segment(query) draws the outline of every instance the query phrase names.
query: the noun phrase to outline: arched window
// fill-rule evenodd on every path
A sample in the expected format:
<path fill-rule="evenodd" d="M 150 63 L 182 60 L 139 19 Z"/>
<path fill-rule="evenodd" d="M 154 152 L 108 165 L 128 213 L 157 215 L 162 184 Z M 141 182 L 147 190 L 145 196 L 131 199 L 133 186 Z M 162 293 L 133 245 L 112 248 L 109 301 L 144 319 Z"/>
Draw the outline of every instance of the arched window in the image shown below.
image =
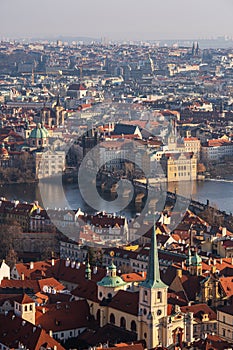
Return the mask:
<path fill-rule="evenodd" d="M 111 313 L 110 316 L 110 323 L 115 325 L 115 317 L 113 313 Z"/>
<path fill-rule="evenodd" d="M 133 320 L 131 323 L 131 331 L 136 332 L 137 330 L 136 322 Z"/>
<path fill-rule="evenodd" d="M 124 329 L 126 328 L 126 321 L 124 317 L 121 317 L 120 322 L 120 327 Z"/>
<path fill-rule="evenodd" d="M 100 323 L 100 310 L 99 308 L 96 314 L 96 318 L 99 325 Z"/>
<path fill-rule="evenodd" d="M 158 291 L 157 298 L 159 301 L 160 302 L 162 302 L 162 292 L 160 291 Z"/>
<path fill-rule="evenodd" d="M 110 293 L 108 293 L 108 299 L 111 299 L 112 298 L 112 294 Z"/>

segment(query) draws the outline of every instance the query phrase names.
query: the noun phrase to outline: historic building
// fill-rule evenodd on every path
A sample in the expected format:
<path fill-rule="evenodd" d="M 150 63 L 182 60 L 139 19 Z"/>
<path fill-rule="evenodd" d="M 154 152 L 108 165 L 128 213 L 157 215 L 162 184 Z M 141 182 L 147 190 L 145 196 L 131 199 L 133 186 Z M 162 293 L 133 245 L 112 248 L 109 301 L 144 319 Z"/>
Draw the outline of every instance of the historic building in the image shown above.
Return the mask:
<path fill-rule="evenodd" d="M 36 127 L 31 132 L 29 138 L 29 145 L 33 148 L 43 148 L 48 146 L 48 132 L 44 125 L 40 123 L 38 123 Z"/>
<path fill-rule="evenodd" d="M 166 173 L 167 180 L 168 182 L 191 181 L 192 181 L 196 180 L 197 176 L 197 157 L 191 152 L 180 153 L 176 152 L 169 152 L 171 153 L 166 153 L 162 155 L 161 162 L 162 167 L 164 170 L 165 175 Z"/>
<path fill-rule="evenodd" d="M 85 290 L 89 289 L 89 293 L 86 296 L 92 314 L 99 323 L 100 327 L 110 324 L 130 332 L 135 332 L 138 340 L 144 339 L 146 343 L 147 348 L 151 349 L 160 345 L 165 346 L 177 345 L 181 347 L 183 343 L 187 343 L 193 340 L 193 313 L 182 313 L 179 308 L 168 313 L 168 301 L 167 292 L 168 286 L 163 283 L 160 277 L 157 247 L 156 235 L 154 230 L 152 237 L 147 276 L 145 280 L 136 287 L 136 284 L 132 289 L 132 284 L 127 283 L 124 279 L 117 275 L 117 269 L 113 261 L 108 267 L 106 276 L 94 285 L 91 279 L 91 272 L 88 263 L 86 267 L 86 281 Z M 84 298 L 84 287 L 79 286 L 72 292 L 76 299 Z M 97 292 L 91 292 L 91 288 Z"/>
<path fill-rule="evenodd" d="M 64 124 L 65 114 L 66 113 L 64 108 L 61 104 L 59 96 L 58 95 L 57 100 L 53 108 L 49 108 L 44 106 L 41 110 L 40 115 L 40 120 L 41 120 L 43 124 L 48 125 L 49 129 L 50 128 L 55 126 L 56 127 Z"/>

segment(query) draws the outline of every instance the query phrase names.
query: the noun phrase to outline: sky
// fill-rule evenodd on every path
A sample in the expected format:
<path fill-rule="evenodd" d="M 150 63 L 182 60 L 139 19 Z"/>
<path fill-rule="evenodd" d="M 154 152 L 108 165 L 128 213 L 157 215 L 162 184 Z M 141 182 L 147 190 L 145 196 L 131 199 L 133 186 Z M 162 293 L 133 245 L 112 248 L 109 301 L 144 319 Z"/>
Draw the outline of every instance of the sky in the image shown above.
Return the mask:
<path fill-rule="evenodd" d="M 233 36 L 232 16 L 233 10 L 233 0 L 132 0 L 28 0 L 0 0 L 0 38 L 31 38 L 37 37 L 42 38 L 64 36 L 104 38 L 111 40 L 152 40 L 175 39 L 202 39 L 225 35 Z"/>

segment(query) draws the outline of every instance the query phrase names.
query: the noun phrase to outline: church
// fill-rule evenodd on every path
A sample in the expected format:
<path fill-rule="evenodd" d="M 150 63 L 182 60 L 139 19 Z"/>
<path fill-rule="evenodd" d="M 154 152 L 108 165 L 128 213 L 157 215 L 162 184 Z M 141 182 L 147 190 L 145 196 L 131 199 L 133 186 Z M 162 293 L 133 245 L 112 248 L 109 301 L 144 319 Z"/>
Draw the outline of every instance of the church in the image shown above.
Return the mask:
<path fill-rule="evenodd" d="M 182 348 L 184 344 L 190 344 L 193 340 L 193 313 L 182 313 L 178 306 L 173 312 L 169 311 L 167 299 L 167 294 L 168 286 L 163 283 L 160 277 L 156 235 L 154 228 L 152 238 L 147 275 L 145 280 L 137 284 L 131 285 L 123 280 L 117 273 L 117 269 L 113 259 L 110 265 L 107 269 L 106 275 L 97 283 L 92 280 L 90 264 L 86 264 L 86 283 L 77 287 L 72 293 L 77 300 L 86 299 L 90 307 L 90 311 L 93 317 L 97 320 L 100 327 L 104 327 L 108 324 L 118 327 L 127 331 L 136 333 L 137 340 L 144 340 L 148 349 L 156 348 L 158 346 Z"/>

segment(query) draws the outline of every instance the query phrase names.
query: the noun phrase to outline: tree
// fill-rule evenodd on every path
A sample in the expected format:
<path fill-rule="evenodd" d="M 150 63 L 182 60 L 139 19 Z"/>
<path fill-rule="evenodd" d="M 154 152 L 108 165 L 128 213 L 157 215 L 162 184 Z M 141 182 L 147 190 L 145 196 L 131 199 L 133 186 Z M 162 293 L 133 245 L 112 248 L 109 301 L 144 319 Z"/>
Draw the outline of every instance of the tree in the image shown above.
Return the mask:
<path fill-rule="evenodd" d="M 0 248 L 0 259 L 6 259 L 6 258 L 10 252 L 10 251 L 15 249 L 15 240 L 20 233 L 22 233 L 22 230 L 19 224 L 15 222 L 14 222 L 10 224 L 4 224 L 0 225 L 0 243 L 1 241 Z"/>
<path fill-rule="evenodd" d="M 6 262 L 10 267 L 11 270 L 14 267 L 18 260 L 18 256 L 15 250 L 13 249 L 9 249 L 8 253 L 6 257 Z"/>

